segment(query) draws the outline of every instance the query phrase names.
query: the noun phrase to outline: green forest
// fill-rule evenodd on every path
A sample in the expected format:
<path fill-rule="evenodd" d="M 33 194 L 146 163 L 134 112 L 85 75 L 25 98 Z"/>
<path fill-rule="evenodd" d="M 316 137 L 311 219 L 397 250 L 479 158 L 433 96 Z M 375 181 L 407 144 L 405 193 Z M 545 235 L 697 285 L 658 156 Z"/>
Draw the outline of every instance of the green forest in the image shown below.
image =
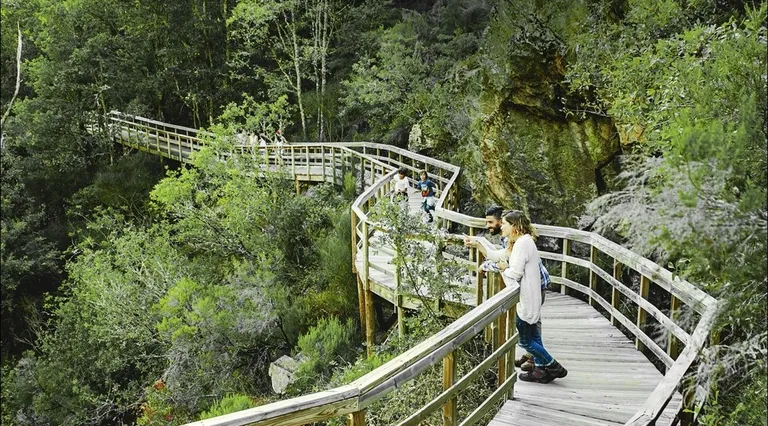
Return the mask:
<path fill-rule="evenodd" d="M 713 332 L 719 340 L 706 350 L 691 377 L 705 401 L 698 418 L 701 425 L 766 425 L 768 388 L 768 142 L 767 2 L 727 0 L 152 0 L 1 0 L 2 326 L 2 425 L 179 425 L 349 383 L 449 324 L 451 319 L 429 309 L 408 314 L 408 337 L 386 339 L 367 357 L 358 315 L 357 285 L 351 262 L 350 204 L 362 191 L 352 174 L 341 185 L 319 184 L 297 194 L 293 183 L 276 173 L 253 178 L 256 159 L 232 155 L 223 160 L 206 148 L 187 165 L 117 145 L 107 133 L 91 131 L 112 110 L 211 132 L 210 145 L 224 145 L 236 134 L 283 135 L 288 143 L 365 141 L 391 145 L 461 166 L 461 211 L 479 217 L 492 203 L 525 211 L 534 223 L 594 231 L 671 270 L 721 302 Z M 302 352 L 296 380 L 282 396 L 272 390 L 268 373 L 271 361 Z M 407 414 L 408 400 L 380 405 L 370 424 L 393 424 Z M 416 390 L 440 380 L 438 372 L 413 385 Z M 478 363 L 470 354 L 460 359 L 460 370 Z M 482 383 L 469 388 L 472 395 L 485 393 Z M 383 220 L 398 213 L 382 211 Z"/>

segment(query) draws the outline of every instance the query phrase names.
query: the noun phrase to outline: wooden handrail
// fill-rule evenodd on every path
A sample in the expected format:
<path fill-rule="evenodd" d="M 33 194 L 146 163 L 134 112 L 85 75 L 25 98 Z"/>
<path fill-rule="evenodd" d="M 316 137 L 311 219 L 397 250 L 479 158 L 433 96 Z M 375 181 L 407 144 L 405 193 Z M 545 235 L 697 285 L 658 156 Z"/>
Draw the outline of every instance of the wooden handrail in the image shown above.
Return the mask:
<path fill-rule="evenodd" d="M 653 262 L 595 233 L 563 227 L 536 225 L 539 236 L 562 239 L 564 253 L 541 252 L 541 258 L 562 262 L 562 276 L 552 276 L 553 284 L 588 295 L 591 304 L 603 308 L 610 316 L 613 323 L 620 323 L 638 340 L 638 347 L 645 347 L 668 367 L 667 372 L 643 406 L 626 424 L 634 426 L 653 424 L 662 412 L 706 342 L 717 312 L 717 301 L 693 285 Z M 518 296 L 517 289 L 508 288 L 489 297 L 482 290 L 482 273 L 478 270 L 477 307 L 437 334 L 349 385 L 199 422 L 193 425 L 290 425 L 322 420 L 351 412 L 354 426 L 365 420 L 361 410 L 448 355 L 464 341 L 511 311 Z M 457 202 L 448 208 L 450 193 L 455 192 L 460 171 L 459 167 L 393 146 L 364 142 L 290 144 L 292 172 L 296 173 L 296 166 L 306 167 L 306 175 L 311 174 L 310 163 L 322 164 L 322 175 L 325 180 L 326 149 L 334 155 L 331 167 L 337 167 L 335 153 L 339 153 L 343 165 L 346 156 L 357 158 L 364 181 L 368 172 L 370 181 L 351 206 L 353 229 L 353 255 L 367 246 L 370 229 L 382 229 L 369 219 L 366 209 L 390 189 L 396 169 L 410 161 L 412 170 L 418 169 L 417 162 L 433 167 L 431 174 L 444 184 L 434 214 L 446 223 L 469 228 L 470 236 L 485 226 L 484 220 L 459 213 Z M 120 125 L 120 138 L 147 135 L 146 144 L 131 146 L 184 161 L 203 145 L 197 130 L 111 111 L 109 120 Z M 669 293 L 673 309 L 683 304 L 701 315 L 692 335 L 676 324 L 677 311 L 666 315 L 644 297 L 650 282 Z M 437 409 L 455 396 L 468 380 L 466 376 L 447 387 L 440 396 L 400 424 L 415 424 L 427 414 L 426 408 Z M 656 319 L 676 342 L 663 350 L 642 330 L 647 313 Z M 638 272 L 643 283 L 640 294 L 633 291 L 620 280 L 622 266 Z M 480 365 L 489 366 L 508 348 L 514 349 L 513 323 L 508 325 L 506 342 Z M 618 304 L 619 293 L 638 306 L 637 322 L 633 322 L 620 311 Z M 589 286 L 568 279 L 568 265 L 583 268 L 589 272 Z M 583 243 L 589 247 L 590 259 L 583 259 L 570 255 L 571 242 Z M 610 274 L 595 263 L 599 252 L 613 258 L 613 270 Z M 508 372 L 495 394 L 502 395 L 514 384 L 515 375 Z M 595 288 L 599 280 L 610 284 L 612 297 L 606 301 Z M 276 145 L 269 145 L 264 156 L 279 163 Z M 370 275 L 367 254 L 364 271 L 359 271 L 367 282 Z M 479 265 L 483 257 L 478 253 L 472 264 Z M 686 346 L 680 354 L 676 354 L 678 342 Z M 263 147 L 240 147 L 243 152 L 247 148 L 255 152 Z M 464 422 L 480 417 L 477 413 L 472 413 Z M 490 405 L 491 397 L 479 409 Z M 295 151 L 306 155 L 296 157 Z M 336 182 L 336 172 L 331 179 Z"/>

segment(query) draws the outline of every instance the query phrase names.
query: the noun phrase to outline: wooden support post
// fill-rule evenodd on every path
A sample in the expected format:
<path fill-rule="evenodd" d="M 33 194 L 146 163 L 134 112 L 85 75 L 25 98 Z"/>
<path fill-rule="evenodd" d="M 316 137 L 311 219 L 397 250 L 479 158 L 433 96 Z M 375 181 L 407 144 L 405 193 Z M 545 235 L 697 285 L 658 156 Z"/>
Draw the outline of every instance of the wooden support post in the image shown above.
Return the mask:
<path fill-rule="evenodd" d="M 476 306 L 478 306 L 483 302 L 484 298 L 484 278 L 487 273 L 480 268 L 485 259 L 483 253 L 477 250 L 476 266 L 477 264 L 476 273 Z"/>
<path fill-rule="evenodd" d="M 640 286 L 640 297 L 647 300 L 648 298 L 650 287 L 650 279 L 643 275 L 641 275 Z M 638 306 L 637 319 L 636 325 L 642 333 L 646 320 L 646 311 L 640 306 Z M 645 346 L 640 339 L 636 338 L 635 337 L 635 341 L 637 350 L 642 352 L 645 348 Z"/>
<path fill-rule="evenodd" d="M 590 269 L 589 278 L 589 286 L 592 291 L 597 292 L 597 283 L 598 277 L 596 273 Z M 596 247 L 590 245 L 590 263 L 596 266 L 598 251 Z M 589 302 L 590 306 L 594 307 L 597 305 L 597 301 L 590 294 L 589 298 Z"/>
<path fill-rule="evenodd" d="M 614 286 L 612 286 L 611 300 L 611 304 L 614 309 L 619 310 L 620 300 L 620 293 L 618 289 Z M 622 272 L 622 264 L 614 259 L 613 270 L 613 277 L 617 280 L 621 282 Z M 616 327 L 620 323 L 612 311 L 611 313 L 611 322 L 612 326 Z"/>
<path fill-rule="evenodd" d="M 495 350 L 499 348 L 503 343 L 501 340 L 502 334 L 500 328 L 501 323 L 498 319 L 492 322 L 493 328 L 494 328 L 493 333 L 494 342 L 493 349 Z M 503 280 L 500 273 L 495 273 L 492 285 L 494 289 L 493 292 L 494 295 L 498 293 L 502 289 L 503 285 Z"/>
<path fill-rule="evenodd" d="M 342 183 L 344 182 L 341 182 L 337 181 L 337 173 L 336 158 L 336 154 L 335 156 L 336 149 L 335 147 L 331 147 L 331 160 L 332 166 L 333 180 L 333 184 Z"/>
<path fill-rule="evenodd" d="M 715 346 L 720 345 L 720 330 L 713 330 L 710 335 L 710 343 L 709 341 L 710 346 Z"/>
<path fill-rule="evenodd" d="M 182 162 L 184 161 L 183 154 L 183 148 L 182 144 L 181 135 L 178 135 L 177 139 L 178 149 L 179 161 Z M 170 140 L 170 134 L 168 137 L 169 137 Z"/>
<path fill-rule="evenodd" d="M 300 193 L 300 182 L 298 178 L 298 176 L 294 176 L 295 184 L 296 195 L 299 195 Z"/>
<path fill-rule="evenodd" d="M 399 251 L 396 246 L 395 248 L 395 289 L 395 309 L 397 317 L 398 333 L 399 338 L 402 339 L 405 337 L 405 324 L 403 308 L 402 309 L 403 299 L 401 292 L 402 278 L 402 271 L 400 266 Z"/>
<path fill-rule="evenodd" d="M 512 339 L 516 331 L 516 310 L 517 304 L 515 304 L 507 311 L 506 341 Z M 507 360 L 506 378 L 511 377 L 515 372 L 514 364 L 516 355 L 516 345 L 512 345 L 506 356 Z M 509 391 L 508 399 L 514 399 L 514 383 Z"/>
<path fill-rule="evenodd" d="M 326 167 L 325 150 L 325 146 L 321 146 L 320 149 L 321 149 L 321 153 L 322 173 L 323 177 L 321 181 L 326 182 Z"/>
<path fill-rule="evenodd" d="M 493 321 L 486 327 L 486 341 L 492 345 L 492 349 L 495 350 L 498 348 L 497 329 L 497 322 Z M 486 280 L 487 288 L 487 300 L 494 296 L 496 293 L 497 284 L 497 280 L 500 279 L 500 273 L 492 272 L 488 274 L 488 279 Z"/>
<path fill-rule="evenodd" d="M 571 241 L 565 238 L 563 240 L 563 255 L 566 256 L 570 255 L 571 247 Z M 564 259 L 561 266 L 561 277 L 565 279 L 567 278 L 567 268 L 568 264 L 566 260 Z M 561 294 L 568 295 L 568 288 L 565 284 L 561 284 Z"/>
<path fill-rule="evenodd" d="M 506 330 L 507 324 L 507 312 L 501 314 L 497 320 L 498 324 L 498 337 L 499 347 L 506 342 L 507 334 Z M 507 375 L 507 364 L 505 356 L 501 356 L 498 360 L 498 366 L 497 385 L 498 387 L 502 386 L 506 379 Z M 503 287 L 503 280 L 499 277 L 501 282 Z"/>
<path fill-rule="evenodd" d="M 364 408 L 362 410 L 348 414 L 347 426 L 365 426 L 365 414 L 366 412 Z"/>
<path fill-rule="evenodd" d="M 450 388 L 454 383 L 456 372 L 456 352 L 452 350 L 443 360 L 443 389 L 444 391 Z M 442 412 L 443 426 L 455 426 L 457 423 L 457 398 L 454 396 L 443 405 Z"/>
<path fill-rule="evenodd" d="M 403 297 L 400 293 L 396 299 L 397 320 L 398 330 L 398 335 L 400 339 L 404 339 L 406 334 L 405 315 L 403 305 Z"/>
<path fill-rule="evenodd" d="M 371 169 L 371 186 L 373 186 L 375 184 L 376 180 L 376 164 L 372 162 L 370 163 Z"/>
<path fill-rule="evenodd" d="M 667 353 L 674 361 L 679 354 L 679 342 L 672 332 L 668 332 L 667 341 Z M 670 310 L 669 317 L 674 323 L 679 316 L 680 310 L 680 299 L 679 299 L 673 295 L 670 295 Z M 670 369 L 667 367 L 667 371 Z"/>
<path fill-rule="evenodd" d="M 357 249 L 357 215 L 353 210 L 351 213 L 351 235 L 352 271 L 353 273 L 357 273 L 356 263 Z"/>
<path fill-rule="evenodd" d="M 469 260 L 471 261 L 475 261 L 479 252 L 476 248 L 469 248 Z M 476 230 L 474 227 L 470 227 L 469 230 L 469 236 L 472 237 L 476 236 Z"/>
<path fill-rule="evenodd" d="M 373 301 L 373 292 L 371 291 L 370 284 L 369 245 L 368 224 L 367 222 L 362 222 L 363 244 L 363 262 L 364 286 L 366 318 L 366 330 L 367 356 L 369 357 L 373 356 L 373 351 L 375 332 L 375 323 Z"/>
<path fill-rule="evenodd" d="M 684 378 L 681 383 L 680 389 L 682 396 L 682 405 L 678 417 L 680 419 L 679 426 L 692 426 L 696 424 L 694 417 L 694 404 L 695 386 L 692 378 Z"/>
<path fill-rule="evenodd" d="M 458 178 L 457 176 L 457 180 L 454 183 L 452 190 L 454 191 L 453 194 L 454 201 L 453 202 L 454 206 L 454 210 L 458 212 L 460 209 L 460 195 Z"/>
<path fill-rule="evenodd" d="M 366 308 L 365 301 L 366 303 L 365 287 L 359 273 L 356 276 L 358 295 L 358 305 L 360 320 L 360 330 L 367 330 L 366 319 Z"/>

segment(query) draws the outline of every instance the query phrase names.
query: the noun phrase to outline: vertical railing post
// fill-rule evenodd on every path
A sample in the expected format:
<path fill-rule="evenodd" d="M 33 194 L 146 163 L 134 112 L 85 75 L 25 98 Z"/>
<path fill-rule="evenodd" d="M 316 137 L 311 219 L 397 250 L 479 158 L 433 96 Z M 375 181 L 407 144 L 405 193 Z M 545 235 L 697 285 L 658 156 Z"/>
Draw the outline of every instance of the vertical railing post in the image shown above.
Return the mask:
<path fill-rule="evenodd" d="M 619 293 L 620 295 L 618 288 L 614 285 L 612 285 L 611 300 L 611 304 L 614 310 L 617 312 L 619 311 L 619 302 L 620 304 Z M 614 258 L 613 271 L 613 278 L 621 282 L 622 272 L 622 265 Z M 615 328 L 618 324 L 618 320 L 613 311 L 611 313 L 611 323 Z"/>
<path fill-rule="evenodd" d="M 394 301 L 397 318 L 398 335 L 401 340 L 405 337 L 405 327 L 404 314 L 402 306 L 403 302 L 402 301 L 401 286 L 402 282 L 401 269 L 400 263 L 402 262 L 398 245 L 394 244 L 394 256 L 393 260 L 395 265 L 395 296 Z"/>
<path fill-rule="evenodd" d="M 506 330 L 507 322 L 507 313 L 504 312 L 498 317 L 497 322 L 498 344 L 497 348 L 502 346 L 506 342 L 507 334 Z M 498 359 L 498 382 L 497 384 L 499 387 L 503 385 L 507 376 L 507 368 L 506 357 L 504 355 Z M 503 288 L 504 284 L 501 274 L 496 274 L 497 292 Z"/>
<path fill-rule="evenodd" d="M 333 174 L 333 184 L 337 184 L 337 182 L 342 183 L 342 182 L 337 181 L 337 171 L 336 160 L 336 156 L 335 151 L 336 153 L 336 147 L 331 147 L 331 159 Z"/>
<path fill-rule="evenodd" d="M 309 146 L 305 146 L 306 171 L 307 179 L 311 181 L 310 160 L 310 148 Z"/>
<path fill-rule="evenodd" d="M 686 377 L 681 382 L 680 389 L 682 396 L 682 404 L 678 417 L 680 419 L 679 426 L 691 426 L 696 424 L 694 417 L 694 405 L 695 385 L 692 377 Z"/>
<path fill-rule="evenodd" d="M 173 158 L 171 154 L 171 145 L 170 141 L 166 138 L 165 137 L 165 141 L 167 149 L 166 151 L 168 156 L 168 158 Z M 156 137 L 159 141 L 160 137 L 159 133 L 156 132 L 155 138 Z M 149 137 L 150 133 L 147 129 L 147 134 Z"/>
<path fill-rule="evenodd" d="M 566 238 L 563 238 L 563 253 L 562 251 L 564 257 L 570 255 L 571 247 L 571 241 Z M 561 269 L 561 276 L 563 279 L 567 279 L 567 269 L 568 263 L 565 257 L 562 262 Z M 561 284 L 561 294 L 568 295 L 568 288 L 565 284 Z"/>
<path fill-rule="evenodd" d="M 366 414 L 365 408 L 361 410 L 356 412 L 351 413 L 348 415 L 347 426 L 365 426 L 365 412 Z"/>
<path fill-rule="evenodd" d="M 291 151 L 290 150 L 291 158 L 291 168 L 292 174 L 295 178 L 296 176 L 296 166 L 295 147 L 293 146 L 290 147 Z"/>
<path fill-rule="evenodd" d="M 494 351 L 498 348 L 497 329 L 498 323 L 492 320 L 486 328 L 486 341 L 491 344 Z M 496 294 L 497 280 L 500 274 L 496 272 L 491 272 L 486 280 L 487 288 L 487 298 L 486 300 L 492 297 Z"/>
<path fill-rule="evenodd" d="M 443 389 L 444 391 L 453 386 L 456 373 L 456 352 L 452 350 L 443 360 Z M 442 414 L 443 426 L 453 426 L 457 424 L 457 408 L 457 398 L 454 396 L 443 405 Z"/>
<path fill-rule="evenodd" d="M 370 281 L 369 248 L 369 242 L 368 225 L 367 221 L 363 221 L 362 225 L 363 251 L 363 262 L 364 284 L 366 319 L 365 323 L 366 329 L 367 357 L 373 356 L 374 336 L 375 331 L 374 326 L 375 321 L 374 319 L 373 294 L 371 290 Z"/>
<path fill-rule="evenodd" d="M 474 262 L 476 259 L 479 252 L 476 248 L 470 246 L 469 251 L 469 260 Z M 475 237 L 476 235 L 476 230 L 474 227 L 470 227 L 469 230 L 469 236 L 471 237 Z"/>
<path fill-rule="evenodd" d="M 514 337 L 516 329 L 516 308 L 517 304 L 513 304 L 507 313 L 506 340 L 508 341 Z M 510 349 L 506 355 L 507 361 L 507 372 L 506 377 L 507 379 L 516 373 L 514 366 L 517 344 L 510 346 Z M 508 399 L 513 399 L 514 395 L 514 384 L 513 382 L 508 394 Z"/>
<path fill-rule="evenodd" d="M 597 258 L 598 251 L 596 247 L 590 245 L 590 263 L 591 265 L 589 275 L 589 286 L 591 291 L 597 293 L 597 281 L 598 277 L 596 273 L 592 269 L 592 267 L 596 266 Z M 597 306 L 597 302 L 590 292 L 589 301 L 589 305 L 593 307 Z"/>
<path fill-rule="evenodd" d="M 351 236 L 352 270 L 353 273 L 357 273 L 356 263 L 357 251 L 357 215 L 355 211 L 351 211 Z"/>
<path fill-rule="evenodd" d="M 640 285 L 640 289 L 639 294 L 641 298 L 647 300 L 648 298 L 650 287 L 650 279 L 643 275 L 641 275 Z M 640 330 L 641 333 L 644 333 L 643 328 L 645 324 L 646 320 L 646 312 L 642 306 L 638 306 L 637 319 L 636 325 Z M 640 339 L 636 337 L 635 340 L 637 350 L 642 352 L 644 350 L 645 346 Z"/>
<path fill-rule="evenodd" d="M 453 200 L 454 207 L 454 211 L 458 212 L 460 209 L 460 193 L 459 188 L 458 175 L 457 178 L 454 182 L 454 184 L 452 188 L 454 201 Z"/>
<path fill-rule="evenodd" d="M 481 265 L 483 264 L 484 260 L 484 256 L 482 252 L 478 251 L 476 253 L 477 257 L 476 258 L 476 306 L 478 306 L 483 302 L 484 298 L 484 290 L 483 285 L 486 272 L 481 269 Z"/>
<path fill-rule="evenodd" d="M 667 353 L 674 361 L 679 354 L 679 342 L 672 332 L 668 332 L 667 347 Z M 680 309 L 680 299 L 671 294 L 670 299 L 670 307 L 669 318 L 674 322 L 679 317 Z M 668 366 L 667 372 L 669 368 Z"/>
<path fill-rule="evenodd" d="M 371 161 L 369 161 L 370 165 L 371 173 L 370 171 L 371 179 L 370 184 L 371 186 L 374 185 L 376 179 L 375 176 L 375 166 L 373 162 Z"/>
<path fill-rule="evenodd" d="M 322 174 L 323 176 L 322 178 L 322 182 L 326 182 L 326 166 L 325 151 L 326 153 L 325 145 L 320 146 L 321 152 Z"/>

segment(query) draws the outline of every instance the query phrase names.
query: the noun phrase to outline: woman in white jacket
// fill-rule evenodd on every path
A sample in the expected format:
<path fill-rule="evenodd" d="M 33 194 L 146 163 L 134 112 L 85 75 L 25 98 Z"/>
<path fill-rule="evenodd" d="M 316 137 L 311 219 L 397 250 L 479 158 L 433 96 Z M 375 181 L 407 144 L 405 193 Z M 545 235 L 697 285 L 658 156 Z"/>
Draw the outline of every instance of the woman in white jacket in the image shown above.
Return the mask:
<path fill-rule="evenodd" d="M 567 376 L 567 370 L 558 363 L 545 349 L 536 325 L 540 318 L 541 312 L 541 277 L 539 267 L 539 256 L 534 240 L 537 235 L 529 220 L 522 211 L 510 211 L 503 214 L 501 230 L 502 234 L 509 242 L 507 250 L 509 257 L 509 262 L 499 262 L 498 266 L 503 275 L 520 283 L 520 299 L 517 305 L 516 325 L 519 335 L 519 345 L 533 355 L 535 367 L 532 371 L 520 375 L 520 380 L 532 382 L 548 383 L 557 378 L 561 378 Z"/>

